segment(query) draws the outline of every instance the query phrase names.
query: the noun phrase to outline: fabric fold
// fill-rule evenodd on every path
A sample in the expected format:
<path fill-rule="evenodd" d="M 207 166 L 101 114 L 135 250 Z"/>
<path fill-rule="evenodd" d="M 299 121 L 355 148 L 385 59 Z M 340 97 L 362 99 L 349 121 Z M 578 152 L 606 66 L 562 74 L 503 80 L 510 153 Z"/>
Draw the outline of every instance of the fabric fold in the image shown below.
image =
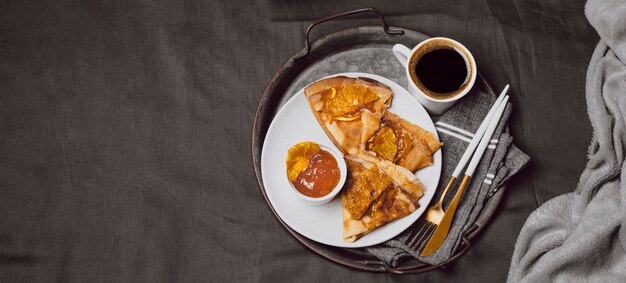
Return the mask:
<path fill-rule="evenodd" d="M 624 249 L 626 237 L 626 191 L 624 187 L 624 151 L 626 145 L 626 7 L 622 1 L 590 0 L 585 7 L 586 16 L 601 38 L 591 59 L 586 78 L 586 96 L 588 113 L 593 129 L 593 137 L 589 150 L 589 160 L 576 189 L 571 192 L 554 198 L 545 203 L 530 215 L 519 234 L 513 255 L 508 277 L 508 282 L 532 282 L 543 281 L 549 277 L 551 281 L 564 282 L 626 282 L 626 254 Z"/>

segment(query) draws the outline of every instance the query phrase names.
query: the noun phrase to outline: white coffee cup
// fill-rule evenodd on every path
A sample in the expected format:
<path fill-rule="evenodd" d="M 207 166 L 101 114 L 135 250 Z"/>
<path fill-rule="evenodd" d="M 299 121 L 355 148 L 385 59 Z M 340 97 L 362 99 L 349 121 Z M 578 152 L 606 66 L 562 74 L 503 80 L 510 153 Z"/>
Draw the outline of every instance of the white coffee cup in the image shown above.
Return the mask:
<path fill-rule="evenodd" d="M 427 110 L 431 115 L 439 115 L 444 112 L 460 99 L 467 94 L 475 83 L 477 72 L 476 64 L 474 58 L 467 48 L 457 41 L 443 37 L 434 37 L 421 42 L 411 50 L 407 47 L 401 44 L 394 45 L 392 49 L 394 54 L 400 62 L 405 68 L 409 90 Z M 415 65 L 423 55 L 434 50 L 443 48 L 453 50 L 459 53 L 464 59 L 467 70 L 467 75 L 464 82 L 458 89 L 439 98 L 433 92 L 429 90 L 418 80 L 414 70 Z"/>

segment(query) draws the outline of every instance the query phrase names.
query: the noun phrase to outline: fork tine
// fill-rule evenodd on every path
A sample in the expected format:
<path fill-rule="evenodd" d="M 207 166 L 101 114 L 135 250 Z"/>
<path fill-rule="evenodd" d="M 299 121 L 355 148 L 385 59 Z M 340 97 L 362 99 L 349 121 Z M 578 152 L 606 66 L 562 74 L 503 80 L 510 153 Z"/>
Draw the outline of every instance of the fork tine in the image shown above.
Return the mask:
<path fill-rule="evenodd" d="M 418 228 L 417 226 L 406 241 L 405 244 L 410 247 L 410 245 L 411 247 L 414 243 L 419 237 L 423 232 L 425 228 L 428 224 L 425 222 L 420 226 L 418 230 L 417 228 Z"/>
<path fill-rule="evenodd" d="M 416 251 L 421 252 L 432 236 L 437 227 L 437 225 L 432 225 L 429 230 L 424 234 L 428 235 L 422 239 L 419 245 L 416 245 L 415 248 Z"/>
<path fill-rule="evenodd" d="M 415 235 L 411 241 L 408 245 L 411 249 L 415 249 L 414 246 L 418 244 L 421 240 L 424 235 L 428 230 L 432 224 L 430 221 L 426 220 L 422 226 L 422 227 Z"/>
<path fill-rule="evenodd" d="M 414 235 L 411 239 L 406 242 L 407 247 L 411 248 L 412 250 L 412 246 L 416 243 L 419 238 L 420 235 L 424 232 L 428 225 L 429 224 L 425 223 L 420 228 Z"/>
<path fill-rule="evenodd" d="M 423 244 L 429 240 L 437 226 L 434 223 L 430 222 L 427 228 L 411 248 L 416 251 L 420 251 L 417 249 L 423 245 Z"/>
<path fill-rule="evenodd" d="M 405 241 L 405 243 L 407 246 L 412 242 L 414 241 L 416 236 L 423 227 L 425 220 L 423 217 L 418 219 L 411 229 L 412 229 L 411 232 Z"/>
<path fill-rule="evenodd" d="M 421 228 L 418 234 L 416 234 L 416 235 L 410 244 L 411 245 L 407 245 L 413 250 L 415 250 L 415 246 L 419 244 L 423 235 L 427 232 L 430 227 L 431 223 L 428 221 L 426 221 L 423 226 L 422 229 Z"/>

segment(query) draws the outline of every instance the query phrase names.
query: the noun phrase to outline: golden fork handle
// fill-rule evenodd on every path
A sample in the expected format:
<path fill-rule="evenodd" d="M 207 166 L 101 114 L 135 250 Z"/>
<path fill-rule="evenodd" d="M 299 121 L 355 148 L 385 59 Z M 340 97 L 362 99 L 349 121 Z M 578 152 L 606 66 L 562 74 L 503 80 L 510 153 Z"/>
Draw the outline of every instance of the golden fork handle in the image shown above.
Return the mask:
<path fill-rule="evenodd" d="M 457 178 L 455 176 L 451 176 L 451 177 L 442 194 L 440 197 L 439 202 L 437 203 L 443 210 L 443 202 L 446 195 L 449 190 L 453 185 L 455 182 Z"/>

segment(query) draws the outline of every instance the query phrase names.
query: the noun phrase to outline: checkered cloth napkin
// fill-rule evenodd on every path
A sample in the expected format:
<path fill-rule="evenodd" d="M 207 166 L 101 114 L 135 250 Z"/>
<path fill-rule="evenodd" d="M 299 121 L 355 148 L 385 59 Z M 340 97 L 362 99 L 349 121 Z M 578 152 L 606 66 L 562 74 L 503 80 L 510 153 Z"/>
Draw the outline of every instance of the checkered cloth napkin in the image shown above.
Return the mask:
<path fill-rule="evenodd" d="M 513 138 L 503 131 L 511 112 L 511 104 L 508 104 L 497 128 L 486 150 L 469 186 L 465 191 L 457 209 L 453 222 L 448 235 L 441 247 L 433 254 L 427 257 L 422 257 L 416 252 L 407 247 L 404 243 L 414 226 L 393 239 L 379 245 L 365 248 L 365 250 L 391 266 L 397 266 L 402 260 L 413 257 L 424 263 L 433 264 L 438 264 L 450 258 L 453 252 L 461 244 L 461 234 L 475 222 L 487 199 L 505 183 L 509 178 L 520 170 L 529 162 L 530 158 L 512 143 Z M 431 201 L 431 206 L 438 200 L 451 175 L 474 135 L 496 99 L 493 95 L 474 89 L 439 118 L 435 123 L 440 139 L 445 144 L 442 148 L 443 160 L 442 175 L 436 192 Z M 448 192 L 444 201 L 444 211 L 452 199 L 458 184 Z"/>

